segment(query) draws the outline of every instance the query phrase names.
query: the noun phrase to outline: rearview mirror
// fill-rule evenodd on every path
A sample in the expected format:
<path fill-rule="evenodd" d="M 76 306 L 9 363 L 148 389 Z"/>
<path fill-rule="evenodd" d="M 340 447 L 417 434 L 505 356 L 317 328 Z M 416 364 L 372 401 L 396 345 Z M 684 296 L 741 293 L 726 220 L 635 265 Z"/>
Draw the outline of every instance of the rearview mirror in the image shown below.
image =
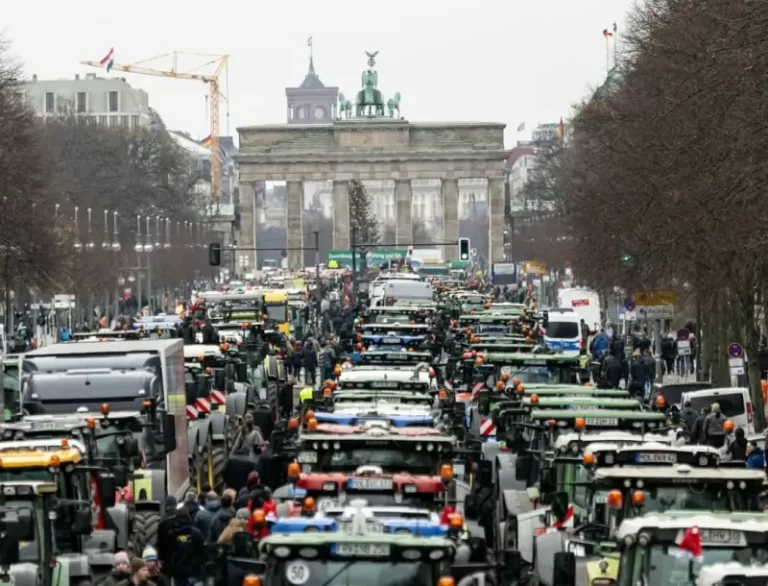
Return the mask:
<path fill-rule="evenodd" d="M 517 583 L 518 578 L 521 574 L 522 559 L 519 551 L 512 549 L 505 549 L 502 553 L 502 558 L 500 576 L 500 586 L 510 586 Z"/>
<path fill-rule="evenodd" d="M 216 368 L 213 372 L 213 384 L 215 390 L 221 390 L 225 388 L 225 383 L 226 377 L 224 369 L 220 368 Z"/>
<path fill-rule="evenodd" d="M 83 508 L 77 507 L 75 510 L 71 528 L 73 535 L 88 535 L 93 532 L 92 521 L 92 512 L 90 508 Z M 114 493 L 113 491 L 112 496 L 113 504 L 114 502 Z"/>
<path fill-rule="evenodd" d="M 116 478 L 114 474 L 107 472 L 98 472 L 96 478 L 97 487 L 100 499 L 100 504 L 103 509 L 115 506 L 117 486 Z"/>
<path fill-rule="evenodd" d="M 466 494 L 465 498 L 464 507 L 464 515 L 467 520 L 477 520 L 479 516 L 479 506 L 478 500 L 476 495 L 472 494 Z"/>
<path fill-rule="evenodd" d="M 576 558 L 574 552 L 561 552 L 554 553 L 553 568 L 553 577 L 552 584 L 559 586 L 575 586 L 576 582 Z"/>
<path fill-rule="evenodd" d="M 532 456 L 528 455 L 521 455 L 516 458 L 515 465 L 515 479 L 520 482 L 527 481 L 529 476 L 532 464 Z"/>
<path fill-rule="evenodd" d="M 552 496 L 552 503 L 551 507 L 553 515 L 558 522 L 564 521 L 568 511 L 569 503 L 569 496 L 567 492 L 555 492 Z"/>
<path fill-rule="evenodd" d="M 163 413 L 163 447 L 165 453 L 172 453 L 176 448 L 176 437 L 175 420 L 173 415 L 169 413 Z"/>
<path fill-rule="evenodd" d="M 244 362 L 238 362 L 235 367 L 236 377 L 237 382 L 248 382 L 248 365 Z"/>

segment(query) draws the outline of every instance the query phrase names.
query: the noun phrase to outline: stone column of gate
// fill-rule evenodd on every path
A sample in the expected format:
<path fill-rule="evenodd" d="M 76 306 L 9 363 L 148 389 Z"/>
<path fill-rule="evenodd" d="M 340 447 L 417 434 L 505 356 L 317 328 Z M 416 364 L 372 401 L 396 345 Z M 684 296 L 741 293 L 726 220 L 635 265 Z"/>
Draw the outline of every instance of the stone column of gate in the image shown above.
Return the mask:
<path fill-rule="evenodd" d="M 395 209 L 396 231 L 396 244 L 406 246 L 413 243 L 412 216 L 412 191 L 410 179 L 404 180 L 395 180 Z"/>
<path fill-rule="evenodd" d="M 458 243 L 459 233 L 459 225 L 458 210 L 459 194 L 458 179 L 454 178 L 443 178 L 441 181 L 441 186 L 443 210 L 443 234 L 442 241 L 449 242 Z M 443 246 L 443 258 L 447 260 L 453 259 L 454 260 L 458 259 L 458 246 Z"/>
<path fill-rule="evenodd" d="M 238 246 L 246 248 L 255 248 L 257 240 L 257 217 L 255 183 L 254 181 L 239 181 L 240 221 L 240 236 L 238 239 Z M 235 251 L 235 270 L 238 275 L 242 275 L 246 272 L 254 272 L 258 270 L 257 261 L 257 254 L 255 250 Z M 248 259 L 248 265 L 243 267 L 240 263 L 241 256 Z"/>
<path fill-rule="evenodd" d="M 503 177 L 488 177 L 488 192 L 489 248 L 488 255 L 489 263 L 491 264 L 503 261 L 504 200 L 504 182 Z M 491 266 L 488 267 L 490 273 Z"/>
<path fill-rule="evenodd" d="M 288 268 L 292 270 L 301 269 L 304 267 L 304 251 L 300 250 L 295 250 L 303 247 L 303 216 L 304 212 L 303 197 L 303 185 L 302 181 L 286 181 L 286 200 L 287 238 L 286 242 L 287 246 L 287 260 Z"/>
<path fill-rule="evenodd" d="M 334 180 L 332 190 L 333 237 L 333 249 L 338 250 L 348 250 L 350 246 L 349 194 L 349 182 L 345 180 Z M 325 262 L 323 258 L 320 262 Z"/>

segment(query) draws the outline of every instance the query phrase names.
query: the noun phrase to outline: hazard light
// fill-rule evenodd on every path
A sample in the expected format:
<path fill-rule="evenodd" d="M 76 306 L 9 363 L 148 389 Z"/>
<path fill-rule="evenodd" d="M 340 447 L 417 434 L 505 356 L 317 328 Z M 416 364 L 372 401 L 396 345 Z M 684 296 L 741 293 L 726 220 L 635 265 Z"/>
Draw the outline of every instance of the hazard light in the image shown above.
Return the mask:
<path fill-rule="evenodd" d="M 110 408 L 109 404 L 105 403 L 102 403 L 100 409 L 102 415 L 106 416 L 110 413 Z"/>
<path fill-rule="evenodd" d="M 453 577 L 447 576 L 442 576 L 444 577 L 440 577 L 437 583 L 437 586 L 455 586 L 455 581 Z"/>
<path fill-rule="evenodd" d="M 262 581 L 260 577 L 253 575 L 248 575 L 243 579 L 242 586 L 262 586 Z"/>
<path fill-rule="evenodd" d="M 440 471 L 440 476 L 443 481 L 450 481 L 453 477 L 453 470 L 452 465 L 448 464 L 442 464 Z"/>

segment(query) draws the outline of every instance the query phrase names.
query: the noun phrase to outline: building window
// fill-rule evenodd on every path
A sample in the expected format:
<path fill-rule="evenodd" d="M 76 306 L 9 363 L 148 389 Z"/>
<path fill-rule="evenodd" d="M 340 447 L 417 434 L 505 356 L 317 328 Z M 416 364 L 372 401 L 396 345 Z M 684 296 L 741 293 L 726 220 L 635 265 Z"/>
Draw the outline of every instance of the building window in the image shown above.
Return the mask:
<path fill-rule="evenodd" d="M 55 94 L 52 92 L 45 92 L 45 113 L 55 113 Z"/>
<path fill-rule="evenodd" d="M 121 123 L 120 121 L 121 126 L 128 128 L 129 127 L 129 123 L 130 117 L 126 115 L 122 115 L 124 116 L 121 116 Z"/>
<path fill-rule="evenodd" d="M 119 112 L 119 98 L 118 100 L 119 92 L 117 91 L 110 91 L 108 95 L 108 112 Z"/>
<path fill-rule="evenodd" d="M 106 116 L 99 116 L 99 125 L 105 127 L 107 126 L 107 121 L 108 117 Z"/>
<path fill-rule="evenodd" d="M 86 92 L 77 92 L 77 113 L 87 113 L 87 96 Z"/>
<path fill-rule="evenodd" d="M 131 118 L 132 124 L 132 128 L 138 128 L 140 125 L 139 116 L 137 115 L 132 115 Z"/>

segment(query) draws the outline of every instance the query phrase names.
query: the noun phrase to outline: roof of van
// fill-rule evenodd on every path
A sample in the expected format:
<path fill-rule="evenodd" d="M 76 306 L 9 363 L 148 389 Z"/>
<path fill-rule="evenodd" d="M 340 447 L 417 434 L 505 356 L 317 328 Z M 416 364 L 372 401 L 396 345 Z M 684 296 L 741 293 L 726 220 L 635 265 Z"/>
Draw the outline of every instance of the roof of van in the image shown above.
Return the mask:
<path fill-rule="evenodd" d="M 120 340 L 100 342 L 92 341 L 61 343 L 51 345 L 27 352 L 23 358 L 33 358 L 37 356 L 49 356 L 106 353 L 133 353 L 160 352 L 176 345 L 183 346 L 183 340 L 177 339 L 162 339 L 127 341 Z"/>
<path fill-rule="evenodd" d="M 696 398 L 700 396 L 707 396 L 721 394 L 748 392 L 747 387 L 714 387 L 712 388 L 697 390 L 685 391 L 681 394 L 687 398 Z"/>

